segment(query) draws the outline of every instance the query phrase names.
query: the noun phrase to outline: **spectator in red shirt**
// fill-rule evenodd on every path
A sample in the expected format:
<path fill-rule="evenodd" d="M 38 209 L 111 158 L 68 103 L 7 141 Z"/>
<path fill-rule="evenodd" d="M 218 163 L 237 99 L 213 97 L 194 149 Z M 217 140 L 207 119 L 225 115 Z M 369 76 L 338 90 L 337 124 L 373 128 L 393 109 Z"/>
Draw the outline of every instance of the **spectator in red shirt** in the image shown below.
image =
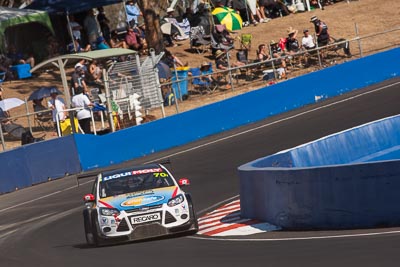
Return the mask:
<path fill-rule="evenodd" d="M 137 35 L 133 30 L 134 29 L 130 26 L 127 26 L 127 32 L 125 36 L 125 41 L 128 46 L 128 48 L 138 51 L 140 50 L 142 46 L 140 43 L 139 37 Z"/>

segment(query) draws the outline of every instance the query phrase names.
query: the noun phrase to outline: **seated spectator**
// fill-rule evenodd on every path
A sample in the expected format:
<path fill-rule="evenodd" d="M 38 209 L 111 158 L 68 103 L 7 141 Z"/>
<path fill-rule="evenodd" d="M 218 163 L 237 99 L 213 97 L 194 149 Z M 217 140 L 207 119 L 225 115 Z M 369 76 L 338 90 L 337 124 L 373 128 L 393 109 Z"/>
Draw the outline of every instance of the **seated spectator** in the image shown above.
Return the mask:
<path fill-rule="evenodd" d="M 212 77 L 211 76 L 212 72 L 211 63 L 205 61 L 201 64 L 200 69 L 200 71 L 202 76 L 201 76 L 201 80 L 206 82 L 210 82 L 212 81 Z"/>
<path fill-rule="evenodd" d="M 296 37 L 297 37 L 298 30 L 294 29 L 291 26 L 288 30 L 288 36 L 286 39 L 285 45 L 286 50 L 289 55 L 293 55 L 299 52 L 300 50 L 300 45 Z"/>
<path fill-rule="evenodd" d="M 276 58 L 277 60 L 274 61 L 278 66 L 279 77 L 284 78 L 287 76 L 285 75 L 289 72 L 285 69 L 287 68 L 286 62 L 284 57 L 286 56 L 286 55 L 277 42 L 273 40 L 271 40 L 270 45 L 271 52 L 272 54 L 272 58 Z"/>
<path fill-rule="evenodd" d="M 30 64 L 30 65 L 32 69 L 35 65 L 35 60 L 32 54 L 31 54 L 27 56 L 23 55 L 23 53 L 19 51 L 18 52 L 16 48 L 14 45 L 10 45 L 9 48 L 9 52 L 7 53 L 7 57 L 11 60 L 11 64 L 13 65 L 24 64 Z"/>
<path fill-rule="evenodd" d="M 248 54 L 248 50 L 246 49 L 242 49 L 238 51 L 236 55 L 238 61 L 244 63 L 244 64 L 248 64 L 249 63 Z"/>
<path fill-rule="evenodd" d="M 68 44 L 67 46 L 67 50 L 69 53 L 73 53 L 86 52 L 91 51 L 91 46 L 92 45 L 88 44 L 84 47 L 81 47 L 79 40 L 74 38 L 74 41 Z"/>
<path fill-rule="evenodd" d="M 271 60 L 271 56 L 268 52 L 267 50 L 267 46 L 264 44 L 260 44 L 256 52 L 256 62 L 259 62 L 269 61 L 269 62 L 267 62 L 261 65 L 261 67 L 272 67 L 272 61 L 271 63 L 269 60 Z"/>
<path fill-rule="evenodd" d="M 315 49 L 316 47 L 313 36 L 309 34 L 309 30 L 308 29 L 304 29 L 303 32 L 304 36 L 302 38 L 302 47 L 307 50 Z"/>
<path fill-rule="evenodd" d="M 234 39 L 230 34 L 225 25 L 217 24 L 219 25 L 215 25 L 215 31 L 213 31 L 213 35 L 215 39 L 217 42 L 227 46 L 230 46 L 234 44 Z"/>
<path fill-rule="evenodd" d="M 134 31 L 136 34 L 138 38 L 141 45 L 141 50 L 142 54 L 146 54 L 147 52 L 148 47 L 145 34 L 145 23 L 143 22 L 138 25 L 139 26 L 134 27 Z"/>
<path fill-rule="evenodd" d="M 100 35 L 97 39 L 96 45 L 96 49 L 99 50 L 108 49 L 110 48 L 108 44 L 107 44 L 105 39 L 101 36 Z"/>
<path fill-rule="evenodd" d="M 102 70 L 99 66 L 97 60 L 93 59 L 89 66 L 89 73 L 92 80 L 96 83 L 102 84 Z"/>
<path fill-rule="evenodd" d="M 60 55 L 61 50 L 60 49 L 60 45 L 56 39 L 53 35 L 49 35 L 47 38 L 47 56 L 48 58 L 52 58 L 56 56 Z"/>
<path fill-rule="evenodd" d="M 50 117 L 52 114 L 51 110 L 50 110 L 44 106 L 42 102 L 43 100 L 43 98 L 39 99 L 34 99 L 33 102 L 33 108 L 34 112 L 39 112 L 37 115 L 39 118 L 42 117 Z M 45 111 L 44 112 L 40 112 L 41 111 Z"/>
<path fill-rule="evenodd" d="M 137 35 L 133 30 L 133 27 L 129 26 L 127 26 L 127 32 L 125 36 L 125 41 L 128 47 L 129 48 L 138 51 L 142 48 L 142 45 L 140 43 L 140 41 Z"/>
<path fill-rule="evenodd" d="M 228 70 L 229 68 L 230 67 L 240 67 L 245 66 L 245 63 L 244 63 L 237 61 L 230 62 L 230 66 L 229 66 L 227 56 L 229 56 L 230 55 L 226 52 L 221 51 L 223 50 L 217 50 L 215 54 L 215 64 L 217 69 L 222 70 Z"/>
<path fill-rule="evenodd" d="M 273 19 L 282 15 L 282 16 L 286 16 L 290 14 L 290 12 L 285 4 L 282 0 L 259 0 L 260 12 L 263 13 L 267 13 L 269 18 Z"/>
<path fill-rule="evenodd" d="M 161 60 L 171 68 L 178 67 L 183 67 L 184 65 L 182 61 L 176 56 L 172 54 L 169 50 L 165 49 L 165 53 L 163 59 Z"/>
<path fill-rule="evenodd" d="M 119 39 L 119 35 L 117 30 L 113 30 L 111 34 L 110 45 L 113 48 L 128 48 L 128 46 L 125 41 L 126 40 L 121 40 Z"/>

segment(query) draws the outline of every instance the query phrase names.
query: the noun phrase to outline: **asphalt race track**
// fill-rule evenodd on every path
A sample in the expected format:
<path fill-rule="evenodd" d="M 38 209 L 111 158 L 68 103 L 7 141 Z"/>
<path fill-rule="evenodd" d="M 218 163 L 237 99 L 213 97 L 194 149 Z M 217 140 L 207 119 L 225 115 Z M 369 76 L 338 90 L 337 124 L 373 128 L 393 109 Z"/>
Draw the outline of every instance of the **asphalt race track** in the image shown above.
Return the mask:
<path fill-rule="evenodd" d="M 314 232 L 272 232 L 241 237 L 209 238 L 202 236 L 168 238 L 97 248 L 91 248 L 86 246 L 82 223 L 83 195 L 90 192 L 92 176 L 81 179 L 79 188 L 74 176 L 0 196 L 0 267 L 36 266 L 222 266 L 397 266 L 400 259 L 400 228 Z M 168 158 L 173 162 L 170 168 L 177 177 L 188 177 L 191 181 L 191 186 L 187 190 L 192 194 L 198 216 L 239 194 L 238 177 L 236 168 L 243 163 L 361 124 L 400 113 L 400 78 L 374 86 L 273 118 L 184 146 L 135 161 L 135 163 L 158 161 Z"/>

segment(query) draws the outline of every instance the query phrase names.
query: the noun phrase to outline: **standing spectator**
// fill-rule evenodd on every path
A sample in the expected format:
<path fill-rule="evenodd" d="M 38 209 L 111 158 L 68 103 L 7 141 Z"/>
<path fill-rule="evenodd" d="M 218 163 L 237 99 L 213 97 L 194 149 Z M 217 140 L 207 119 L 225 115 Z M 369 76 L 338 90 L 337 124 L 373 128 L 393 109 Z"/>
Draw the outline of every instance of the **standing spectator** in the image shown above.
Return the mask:
<path fill-rule="evenodd" d="M 102 7 L 98 7 L 99 14 L 97 16 L 97 20 L 99 24 L 102 34 L 102 35 L 108 44 L 110 43 L 111 36 L 110 33 L 110 29 L 109 25 L 110 21 L 108 19 L 105 14 L 104 8 Z"/>
<path fill-rule="evenodd" d="M 316 16 L 312 16 L 310 22 L 314 24 L 316 36 L 317 36 L 317 42 L 319 47 L 324 46 L 328 44 L 330 40 L 330 36 L 328 30 L 328 26 Z"/>
<path fill-rule="evenodd" d="M 57 124 L 57 115 L 58 117 L 59 122 L 63 122 L 67 117 L 66 107 L 63 99 L 58 97 L 58 93 L 57 89 L 53 88 L 52 90 L 51 88 L 50 94 L 51 98 L 48 101 L 48 107 L 52 110 L 52 114 L 54 125 L 55 128 L 57 132 L 59 128 Z"/>
<path fill-rule="evenodd" d="M 96 43 L 97 38 L 100 36 L 100 31 L 98 23 L 96 17 L 95 11 L 92 9 L 88 11 L 86 16 L 84 20 L 84 28 L 87 35 L 87 37 L 89 44 L 94 46 Z"/>
<path fill-rule="evenodd" d="M 138 18 L 141 14 L 139 7 L 137 5 L 136 0 L 129 0 L 125 6 L 126 11 L 127 23 L 127 24 L 133 28 L 138 22 Z"/>
<path fill-rule="evenodd" d="M 90 107 L 93 107 L 94 105 L 84 93 L 82 86 L 78 86 L 76 90 L 76 94 L 72 97 L 72 106 L 75 108 L 82 108 L 77 111 L 77 117 L 79 124 L 80 127 L 85 134 L 87 134 L 91 133 L 91 124 L 90 126 L 91 118 L 91 112 Z"/>
<path fill-rule="evenodd" d="M 78 87 L 82 87 L 85 93 L 89 95 L 89 91 L 85 80 L 85 71 L 82 67 L 78 65 L 73 73 L 71 77 L 71 84 L 72 94 L 70 95 L 75 95 L 78 88 Z"/>
<path fill-rule="evenodd" d="M 69 15 L 69 27 L 71 28 L 73 37 L 76 40 L 81 44 L 82 39 L 81 38 L 81 34 L 82 26 L 77 22 L 76 21 L 74 15 Z"/>

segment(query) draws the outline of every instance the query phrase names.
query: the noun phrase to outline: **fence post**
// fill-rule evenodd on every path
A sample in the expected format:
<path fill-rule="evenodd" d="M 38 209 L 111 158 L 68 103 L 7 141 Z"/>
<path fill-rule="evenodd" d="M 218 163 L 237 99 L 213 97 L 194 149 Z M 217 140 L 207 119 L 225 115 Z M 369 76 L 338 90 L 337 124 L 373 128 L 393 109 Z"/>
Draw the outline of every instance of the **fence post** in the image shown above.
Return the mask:
<path fill-rule="evenodd" d="M 363 57 L 362 47 L 361 40 L 359 37 L 359 32 L 357 23 L 355 23 L 355 28 L 356 36 L 359 48 L 360 54 L 360 58 Z"/>

